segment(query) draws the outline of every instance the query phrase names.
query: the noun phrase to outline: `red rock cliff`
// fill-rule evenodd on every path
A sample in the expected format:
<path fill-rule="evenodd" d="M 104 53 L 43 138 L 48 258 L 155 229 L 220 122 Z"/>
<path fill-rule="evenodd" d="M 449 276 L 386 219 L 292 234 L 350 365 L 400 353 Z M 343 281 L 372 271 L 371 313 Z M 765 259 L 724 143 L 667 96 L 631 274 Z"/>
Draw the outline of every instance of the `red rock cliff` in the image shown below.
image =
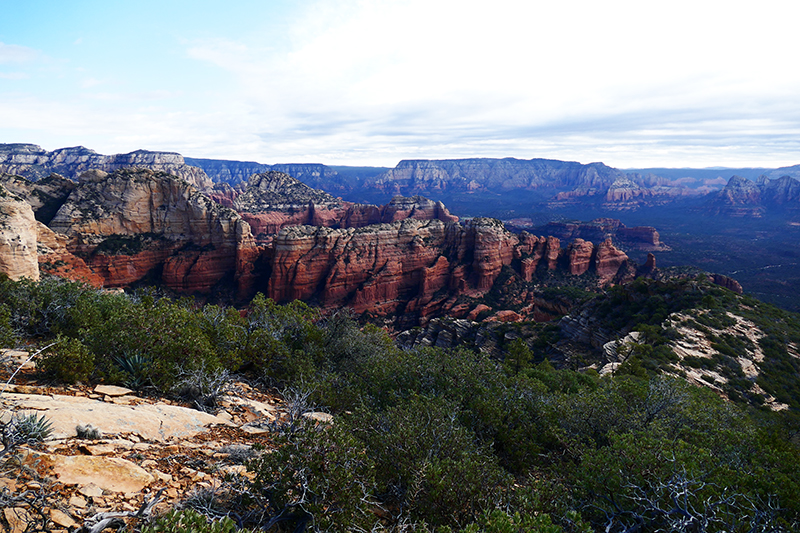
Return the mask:
<path fill-rule="evenodd" d="M 238 258 L 252 253 L 255 247 L 248 225 L 233 211 L 216 204 L 185 181 L 163 173 L 140 169 L 125 169 L 109 174 L 97 171 L 84 174 L 82 181 L 57 212 L 50 224 L 52 230 L 69 238 L 66 249 L 83 260 L 92 271 L 103 279 L 103 286 L 118 287 L 125 286 L 140 280 L 149 274 L 160 271 L 160 281 L 173 290 L 184 292 L 207 292 L 228 274 L 240 278 Z"/>
<path fill-rule="evenodd" d="M 390 203 L 383 206 L 346 202 L 320 190 L 312 188 L 282 172 L 270 171 L 251 176 L 244 192 L 237 195 L 231 190 L 215 191 L 211 197 L 224 205 L 231 205 L 249 223 L 258 242 L 267 243 L 284 227 L 307 225 L 337 228 L 359 228 L 374 224 L 389 223 L 406 219 L 455 221 L 459 218 L 449 213 L 443 204 L 418 196 L 409 198 L 397 196 Z"/>
<path fill-rule="evenodd" d="M 571 275 L 581 275 L 591 269 L 595 269 L 602 284 L 610 283 L 627 262 L 627 256 L 607 241 L 595 248 L 591 242 L 578 240 L 565 250 L 560 249 L 558 239 L 533 236 L 524 232 L 518 236 L 507 231 L 498 220 L 479 218 L 461 224 L 436 220 L 421 221 L 412 219 L 358 229 L 335 229 L 323 227 L 299 226 L 282 229 L 274 241 L 267 295 L 280 302 L 301 299 L 331 308 L 347 305 L 359 312 L 369 311 L 375 314 L 414 313 L 424 316 L 453 309 L 458 295 L 480 296 L 492 289 L 504 268 L 511 267 L 516 275 L 529 282 L 533 279 L 541 260 L 546 259 L 542 267 L 546 270 L 556 269 L 562 257 Z"/>

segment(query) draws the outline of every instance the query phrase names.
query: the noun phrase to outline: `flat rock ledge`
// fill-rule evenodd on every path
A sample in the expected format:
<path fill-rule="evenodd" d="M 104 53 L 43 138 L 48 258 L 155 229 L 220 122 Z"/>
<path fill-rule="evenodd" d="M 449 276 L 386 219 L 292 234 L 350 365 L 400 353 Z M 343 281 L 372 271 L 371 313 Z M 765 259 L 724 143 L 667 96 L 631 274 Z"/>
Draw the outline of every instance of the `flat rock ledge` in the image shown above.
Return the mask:
<path fill-rule="evenodd" d="M 161 403 L 152 404 L 122 405 L 78 396 L 5 393 L 0 401 L 4 407 L 16 411 L 29 411 L 40 412 L 46 415 L 53 425 L 53 438 L 67 438 L 76 436 L 76 426 L 90 424 L 101 431 L 103 435 L 134 434 L 145 440 L 159 442 L 190 437 L 207 430 L 209 426 L 216 425 L 233 426 L 231 422 L 223 418 L 189 408 Z"/>

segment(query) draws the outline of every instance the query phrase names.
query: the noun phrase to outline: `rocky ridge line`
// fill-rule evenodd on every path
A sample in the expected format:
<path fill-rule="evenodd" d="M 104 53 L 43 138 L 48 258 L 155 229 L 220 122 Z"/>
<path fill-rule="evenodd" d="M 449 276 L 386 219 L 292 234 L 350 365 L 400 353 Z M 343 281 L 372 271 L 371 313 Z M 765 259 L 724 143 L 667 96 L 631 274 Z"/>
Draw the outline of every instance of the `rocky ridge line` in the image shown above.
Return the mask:
<path fill-rule="evenodd" d="M 62 148 L 49 152 L 39 146 L 31 144 L 0 144 L 0 172 L 21 176 L 31 181 L 37 181 L 55 172 L 70 179 L 76 180 L 81 173 L 91 170 L 101 170 L 105 172 L 111 172 L 128 167 L 139 167 L 172 174 L 202 189 L 212 187 L 213 183 L 202 169 L 188 165 L 179 153 L 138 150 L 125 154 L 103 155 L 82 146 Z"/>

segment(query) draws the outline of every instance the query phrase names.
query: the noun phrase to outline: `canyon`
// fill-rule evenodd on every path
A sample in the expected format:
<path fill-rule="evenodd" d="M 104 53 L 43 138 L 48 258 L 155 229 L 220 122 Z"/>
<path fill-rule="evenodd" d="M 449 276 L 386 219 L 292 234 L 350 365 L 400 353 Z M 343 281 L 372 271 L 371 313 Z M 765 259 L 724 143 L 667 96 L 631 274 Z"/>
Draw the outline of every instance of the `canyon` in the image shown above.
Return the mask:
<path fill-rule="evenodd" d="M 178 293 L 208 296 L 230 292 L 243 302 L 258 291 L 279 302 L 301 299 L 331 310 L 347 305 L 359 313 L 407 316 L 406 322 L 425 321 L 434 316 L 468 316 L 503 276 L 517 279 L 523 283 L 536 283 L 558 273 L 574 277 L 591 275 L 587 282 L 598 287 L 631 279 L 638 270 L 608 237 L 596 245 L 580 237 L 563 247 L 560 238 L 511 233 L 496 219 L 475 218 L 461 222 L 440 203 L 421 197 L 397 197 L 384 206 L 348 203 L 275 170 L 251 176 L 243 190 L 229 190 L 216 201 L 179 177 L 155 170 L 129 167 L 109 173 L 97 169 L 82 173 L 77 184 L 54 175 L 35 183 L 6 173 L 0 181 L 17 193 L 6 193 L 17 210 L 3 209 L 5 225 L 27 229 L 26 259 L 21 261 L 19 249 L 6 248 L 16 264 L 27 264 L 27 274 L 13 272 L 13 276 L 35 278 L 39 271 L 110 288 L 127 287 L 154 282 Z"/>

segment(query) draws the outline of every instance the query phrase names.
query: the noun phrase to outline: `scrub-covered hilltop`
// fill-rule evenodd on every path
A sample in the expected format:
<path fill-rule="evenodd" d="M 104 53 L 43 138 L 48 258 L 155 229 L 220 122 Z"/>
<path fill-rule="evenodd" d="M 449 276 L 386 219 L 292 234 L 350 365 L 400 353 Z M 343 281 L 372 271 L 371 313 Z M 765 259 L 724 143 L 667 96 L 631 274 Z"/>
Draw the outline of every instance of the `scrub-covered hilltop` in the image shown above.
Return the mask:
<path fill-rule="evenodd" d="M 50 277 L 40 282 L 0 280 L 0 333 L 6 347 L 25 341 L 47 349 L 35 357 L 37 368 L 14 376 L 14 393 L 3 393 L 9 416 L 3 419 L 2 482 L 3 526 L 24 510 L 40 529 L 53 530 L 55 520 L 95 527 L 106 512 L 116 512 L 130 530 L 150 533 L 193 523 L 197 530 L 235 531 L 236 526 L 277 532 L 306 531 L 553 532 L 692 530 L 740 532 L 796 530 L 800 519 L 800 453 L 797 447 L 797 372 L 792 363 L 800 329 L 798 317 L 735 295 L 701 277 L 678 281 L 639 281 L 584 303 L 579 316 L 623 337 L 612 347 L 623 362 L 601 377 L 588 359 L 572 358 L 559 370 L 546 360 L 567 324 L 532 325 L 535 335 L 524 335 L 526 325 L 505 324 L 508 339 L 493 356 L 467 349 L 397 348 L 381 329 L 360 326 L 344 312 L 324 318 L 298 301 L 284 307 L 257 296 L 246 313 L 220 307 L 160 299 L 151 292 L 111 294 Z M 142 428 L 115 429 L 104 419 L 95 422 L 107 432 L 97 444 L 87 431 L 49 441 L 48 409 L 66 402 L 78 409 L 100 401 L 164 415 L 194 406 L 220 415 L 217 435 L 166 444 Z M 680 364 L 691 357 L 703 360 L 703 375 L 733 376 L 751 359 L 767 381 L 775 380 L 777 402 L 759 410 L 684 379 Z M 121 489 L 127 471 L 120 468 L 115 485 L 102 490 L 71 478 L 65 466 L 51 474 L 35 465 L 21 470 L 18 458 L 45 452 L 54 465 L 123 460 L 144 489 Z M 674 342 L 692 343 L 688 329 L 706 334 L 721 356 L 681 355 Z M 245 401 L 238 410 L 227 387 L 258 388 L 258 399 L 277 385 L 284 399 Z M 745 320 L 758 327 L 751 346 L 734 344 L 734 333 Z M 759 403 L 751 390 L 734 384 L 728 397 Z M 242 419 L 258 434 L 259 448 L 247 448 Z M 683 322 L 673 334 L 661 325 L 680 316 Z M 234 453 L 246 454 L 246 464 L 231 468 Z M 166 503 L 184 510 L 159 517 Z M 23 411 L 25 405 L 40 408 L 33 420 Z M 9 379 L 14 368 L 5 365 L 3 379 Z M 187 479 L 194 479 L 195 490 L 185 491 Z M 108 457 L 86 459 L 80 451 Z M 762 378 L 744 376 L 751 386 Z M 149 408 L 152 398 L 168 400 Z M 154 510 L 145 504 L 163 499 Z M 127 386 L 127 391 L 97 385 Z"/>

